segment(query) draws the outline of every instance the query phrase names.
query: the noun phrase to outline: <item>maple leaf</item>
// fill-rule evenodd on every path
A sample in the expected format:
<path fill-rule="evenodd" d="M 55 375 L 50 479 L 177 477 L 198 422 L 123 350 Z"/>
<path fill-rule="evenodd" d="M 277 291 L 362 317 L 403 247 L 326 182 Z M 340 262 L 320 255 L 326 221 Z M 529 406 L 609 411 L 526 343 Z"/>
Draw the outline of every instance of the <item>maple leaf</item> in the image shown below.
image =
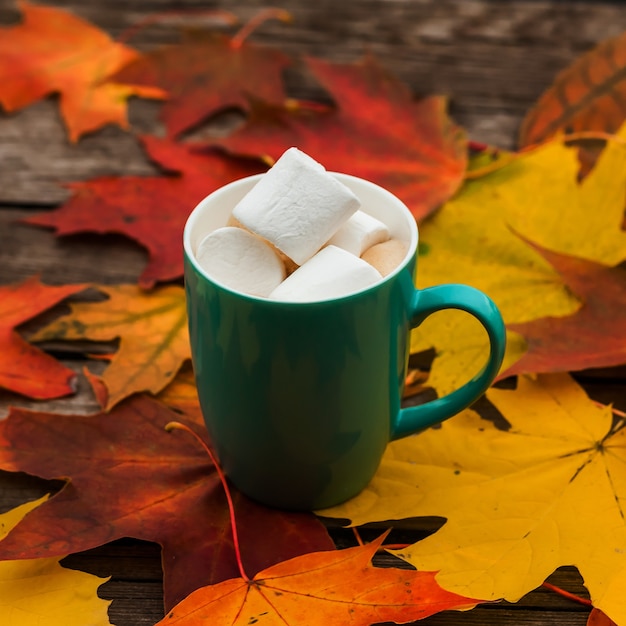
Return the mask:
<path fill-rule="evenodd" d="M 626 110 L 623 105 L 623 100 L 626 95 L 626 82 L 623 75 L 624 71 L 623 55 L 626 48 L 626 33 L 602 42 L 593 49 L 577 58 L 570 66 L 558 74 L 553 84 L 527 113 L 522 123 L 520 134 L 520 145 L 525 146 L 541 142 L 560 132 L 597 131 L 606 131 L 610 133 L 617 131 L 626 118 Z"/>
<path fill-rule="evenodd" d="M 381 185 L 402 199 L 418 219 L 425 217 L 456 192 L 462 182 L 467 161 L 467 145 L 465 133 L 446 116 L 446 99 L 432 96 L 415 101 L 406 85 L 382 68 L 371 56 L 356 64 L 334 64 L 314 58 L 306 58 L 306 66 L 330 94 L 337 106 L 329 108 L 291 102 L 283 106 L 273 106 L 256 101 L 247 125 L 216 143 L 237 154 L 267 157 L 276 160 L 288 147 L 297 146 L 323 164 L 327 169 L 356 175 Z"/>
<path fill-rule="evenodd" d="M 614 423 L 610 406 L 597 406 L 567 374 L 540 375 L 536 381 L 520 376 L 516 390 L 490 389 L 486 395 L 511 426 L 503 431 L 468 409 L 440 427 L 391 444 L 373 481 L 363 493 L 346 504 L 322 511 L 322 515 L 350 519 L 353 524 L 421 516 L 438 516 L 447 520 L 440 530 L 407 549 L 393 552 L 419 569 L 438 571 L 437 582 L 444 588 L 470 597 L 488 599 L 505 598 L 513 603 L 540 584 L 560 565 L 574 565 L 579 569 L 594 604 L 618 623 L 626 621 L 626 598 L 622 592 L 626 581 L 626 525 L 623 504 L 626 493 L 626 474 L 623 470 L 626 447 L 624 419 Z"/>
<path fill-rule="evenodd" d="M 583 306 L 574 314 L 568 317 L 546 317 L 522 324 L 510 324 L 509 328 L 522 335 L 528 343 L 527 350 L 522 357 L 503 373 L 502 377 L 524 373 L 541 373 L 563 371 L 575 371 L 590 368 L 609 367 L 626 363 L 626 270 L 622 267 L 611 268 L 589 261 L 547 251 L 534 246 L 559 273 L 570 290 L 583 301 Z"/>
<path fill-rule="evenodd" d="M 170 136 L 177 136 L 194 127 L 221 109 L 236 107 L 247 110 L 249 106 L 247 94 L 252 94 L 269 102 L 282 102 L 286 97 L 282 77 L 283 71 L 291 64 L 291 60 L 281 51 L 243 41 L 238 37 L 230 37 L 217 33 L 186 33 L 182 44 L 169 46 L 153 51 L 131 62 L 112 78 L 116 82 L 158 87 L 166 91 L 169 97 L 162 107 L 160 116 L 166 127 Z"/>
<path fill-rule="evenodd" d="M 157 281 L 166 281 L 182 277 L 183 271 L 182 233 L 188 215 L 198 202 L 212 191 L 238 178 L 262 172 L 267 168 L 259 163 L 232 159 L 211 152 L 197 153 L 193 147 L 147 136 L 141 139 L 149 157 L 170 172 L 179 172 L 179 175 L 144 177 L 101 177 L 85 182 L 78 182 L 67 185 L 73 192 L 73 196 L 63 205 L 55 210 L 24 219 L 24 223 L 54 228 L 59 236 L 85 232 L 118 233 L 134 239 L 148 250 L 150 259 L 139 279 L 140 287 L 149 288 Z"/>
<path fill-rule="evenodd" d="M 104 407 L 108 410 L 124 398 L 137 392 L 146 391 L 156 394 L 172 381 L 184 361 L 191 358 L 186 313 L 184 289 L 178 286 L 159 287 L 148 293 L 133 285 L 104 286 L 99 284 L 98 289 L 108 296 L 107 300 L 99 302 L 72 303 L 70 313 L 55 320 L 31 337 L 31 341 L 68 340 L 120 341 L 118 350 L 111 358 L 111 362 L 103 374 L 102 381 L 106 388 Z"/>
<path fill-rule="evenodd" d="M 559 140 L 552 141 L 522 155 L 492 178 L 487 186 L 491 193 L 490 203 L 500 206 L 510 227 L 520 234 L 542 247 L 609 265 L 616 265 L 626 259 L 626 233 L 622 228 L 626 190 L 626 125 L 606 146 L 593 169 L 580 181 L 578 151 Z"/>
<path fill-rule="evenodd" d="M 68 297 L 84 289 L 85 285 L 79 284 L 60 286 L 45 286 L 36 275 L 19 284 L 0 287 L 0 387 L 35 399 L 49 399 L 64 396 L 75 392 L 75 373 L 52 357 L 26 342 L 14 329 L 22 323 L 33 318 Z"/>
<path fill-rule="evenodd" d="M 161 544 L 166 607 L 170 608 L 198 587 L 230 578 L 238 574 L 230 532 L 230 520 L 223 490 L 216 473 L 201 447 L 192 438 L 166 432 L 165 426 L 173 420 L 186 421 L 159 402 L 144 396 L 136 396 L 104 415 L 61 415 L 13 409 L 8 418 L 0 423 L 0 468 L 10 471 L 22 471 L 47 479 L 62 478 L 68 481 L 62 490 L 25 517 L 0 544 L 0 560 L 51 557 L 86 550 L 123 537 L 153 541 Z M 322 524 L 309 514 L 283 512 L 258 505 L 234 490 L 233 495 L 245 568 L 253 574 L 277 562 L 308 552 L 335 548 Z"/>
<path fill-rule="evenodd" d="M 114 85 L 103 81 L 131 60 L 139 57 L 139 53 L 114 41 L 104 32 L 76 16 L 56 8 L 39 6 L 21 0 L 19 5 L 23 13 L 24 23 L 0 29 L 0 103 L 9 113 L 18 110 L 52 93 L 61 93 L 60 105 L 62 115 L 72 141 L 77 141 L 82 134 L 95 130 L 108 123 L 116 123 L 124 128 L 128 127 L 126 115 L 126 101 L 132 94 L 154 99 L 163 97 L 163 90 L 135 85 Z"/>
<path fill-rule="evenodd" d="M 435 583 L 434 573 L 392 568 L 375 568 L 369 562 L 382 543 L 384 536 L 370 544 L 338 551 L 307 554 L 273 566 L 261 572 L 252 580 L 238 578 L 225 581 L 216 586 L 200 588 L 179 604 L 157 625 L 199 626 L 208 623 L 242 626 L 259 622 L 267 626 L 349 623 L 354 626 L 391 621 L 397 623 L 404 623 L 424 618 L 446 609 L 466 609 L 475 605 L 475 601 L 443 590 Z"/>
<path fill-rule="evenodd" d="M 107 611 L 110 601 L 101 600 L 97 594 L 98 587 L 107 580 L 88 574 L 61 567 L 58 558 L 41 559 L 0 562 L 0 610 L 4 623 L 15 624 L 22 626 L 39 626 L 44 623 L 48 626 L 84 626 L 87 622 L 91 626 L 110 626 Z M 9 531 L 30 511 L 41 504 L 46 498 L 25 504 L 0 515 L 0 539 L 4 538 Z"/>
<path fill-rule="evenodd" d="M 626 234 L 621 229 L 624 196 L 626 192 L 626 150 L 616 142 L 609 145 L 596 165 L 582 183 L 578 183 L 576 151 L 555 140 L 518 157 L 489 175 L 467 182 L 455 197 L 421 225 L 417 283 L 420 288 L 443 283 L 466 283 L 482 290 L 494 300 L 511 330 L 520 330 L 514 325 L 549 316 L 562 317 L 575 313 L 581 306 L 580 300 L 568 289 L 563 278 L 527 240 L 535 241 L 553 250 L 576 255 L 607 264 L 618 264 L 626 255 Z M 486 341 L 484 331 L 476 321 L 464 314 L 445 311 L 428 319 L 411 334 L 411 352 L 415 353 L 434 348 L 437 352 L 428 382 L 441 395 L 449 392 L 467 380 L 473 368 L 477 372 L 484 359 Z M 504 369 L 510 366 L 524 354 L 527 345 L 519 334 L 509 333 Z"/>

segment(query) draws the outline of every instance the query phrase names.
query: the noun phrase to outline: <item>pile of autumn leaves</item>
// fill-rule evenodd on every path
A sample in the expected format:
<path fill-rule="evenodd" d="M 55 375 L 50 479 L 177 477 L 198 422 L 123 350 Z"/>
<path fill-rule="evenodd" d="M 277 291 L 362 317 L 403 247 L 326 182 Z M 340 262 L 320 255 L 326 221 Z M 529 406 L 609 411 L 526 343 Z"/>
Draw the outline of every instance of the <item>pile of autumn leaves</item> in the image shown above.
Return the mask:
<path fill-rule="evenodd" d="M 1 520 L 7 536 L 0 544 L 0 575 L 10 588 L 0 603 L 24 625 L 36 592 L 49 580 L 53 601 L 40 609 L 49 624 L 109 624 L 105 603 L 95 596 L 100 580 L 59 566 L 59 558 L 126 536 L 158 542 L 163 550 L 165 609 L 172 612 L 167 624 L 187 624 L 191 614 L 206 611 L 211 624 L 245 623 L 268 612 L 293 625 L 314 614 L 323 624 L 339 623 L 349 614 L 354 623 L 408 622 L 440 610 L 504 598 L 513 602 L 542 583 L 559 565 L 578 566 L 594 605 L 618 623 L 626 623 L 626 526 L 622 503 L 626 497 L 626 433 L 620 412 L 593 402 L 567 372 L 626 364 L 626 233 L 622 228 L 626 187 L 626 134 L 614 127 L 590 128 L 579 104 L 588 89 L 577 77 L 592 64 L 599 84 L 593 104 L 598 109 L 620 84 L 610 80 L 619 64 L 603 66 L 605 49 L 589 53 L 558 78 L 570 105 L 548 91 L 525 120 L 519 154 L 484 148 L 470 158 L 465 134 L 448 119 L 442 97 L 414 99 L 407 87 L 370 58 L 345 66 L 307 57 L 305 66 L 332 97 L 333 105 L 287 100 L 281 73 L 293 60 L 277 50 L 216 33 L 188 36 L 182 43 L 142 55 L 76 17 L 55 9 L 22 3 L 23 22 L 0 30 L 0 102 L 7 114 L 55 92 L 72 142 L 110 122 L 126 127 L 126 99 L 131 95 L 163 99 L 161 115 L 167 138 L 140 137 L 147 156 L 164 170 L 154 177 L 106 177 L 71 183 L 72 197 L 59 208 L 26 219 L 29 224 L 54 228 L 57 234 L 120 232 L 144 246 L 150 257 L 137 285 L 42 285 L 37 278 L 0 287 L 0 387 L 36 400 L 73 394 L 76 374 L 36 346 L 37 342 L 78 340 L 119 342 L 101 377 L 84 370 L 103 409 L 98 415 L 72 416 L 14 410 L 0 425 L 0 468 L 47 478 L 70 477 L 68 485 L 53 497 L 7 513 Z M 396 554 L 419 570 L 375 569 L 368 564 L 379 543 L 337 552 L 316 516 L 269 511 L 233 493 L 242 550 L 240 554 L 230 540 L 228 507 L 217 475 L 202 448 L 181 433 L 167 433 L 164 426 L 176 418 L 204 436 L 190 370 L 182 278 L 181 233 L 187 214 L 202 197 L 231 180 L 262 171 L 291 144 L 299 147 L 331 169 L 358 175 L 390 189 L 406 202 L 420 223 L 419 287 L 448 282 L 470 283 L 488 293 L 500 307 L 510 332 L 503 378 L 518 375 L 516 388 L 492 388 L 486 396 L 510 426 L 504 430 L 469 409 L 437 429 L 391 444 L 376 478 L 363 494 L 323 515 L 350 519 L 353 525 L 429 515 L 447 519 L 441 530 Z M 484 360 L 486 338 L 477 322 L 458 312 L 444 312 L 427 320 L 412 336 L 412 353 L 435 350 L 427 384 L 442 396 L 466 381 Z M 243 112 L 247 122 L 225 138 L 208 145 L 181 141 L 181 135 L 227 107 Z M 554 135 L 563 129 L 611 134 L 593 166 L 581 173 L 578 150 Z M 14 328 L 72 295 L 71 312 L 24 339 Z M 106 299 L 76 297 L 88 287 L 97 288 Z"/>

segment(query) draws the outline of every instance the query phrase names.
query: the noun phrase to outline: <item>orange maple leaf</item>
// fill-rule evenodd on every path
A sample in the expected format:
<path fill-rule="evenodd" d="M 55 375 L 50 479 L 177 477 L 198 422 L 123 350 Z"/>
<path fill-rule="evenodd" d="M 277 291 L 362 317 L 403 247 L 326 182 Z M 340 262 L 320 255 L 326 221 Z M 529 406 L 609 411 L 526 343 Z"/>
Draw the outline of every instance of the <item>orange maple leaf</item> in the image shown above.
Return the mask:
<path fill-rule="evenodd" d="M 138 52 L 112 40 L 105 32 L 76 16 L 56 8 L 39 6 L 22 1 L 18 4 L 23 13 L 23 23 L 0 29 L 0 103 L 9 113 L 18 110 L 52 93 L 59 93 L 61 112 L 71 140 L 75 143 L 82 134 L 95 130 L 108 123 L 116 123 L 127 129 L 126 101 L 132 94 L 155 99 L 164 97 L 162 90 L 150 87 L 104 83 L 105 79 L 139 56 Z"/>
<path fill-rule="evenodd" d="M 384 535 L 370 544 L 338 551 L 317 552 L 290 559 L 266 569 L 250 580 L 236 578 L 196 590 L 174 608 L 157 626 L 202 626 L 206 624 L 236 626 L 255 624 L 266 626 L 284 626 L 300 624 L 328 624 L 349 623 L 356 626 L 388 621 L 407 623 L 447 609 L 464 609 L 473 607 L 477 601 L 443 590 L 435 581 L 434 573 L 394 568 L 377 568 L 371 565 L 371 559 L 384 540 Z"/>
<path fill-rule="evenodd" d="M 109 297 L 103 302 L 80 302 L 72 304 L 70 313 L 55 320 L 31 337 L 31 341 L 70 341 L 79 340 L 102 341 L 120 341 L 118 351 L 113 355 L 109 356 L 111 363 L 101 379 L 88 375 L 98 399 L 108 410 L 123 399 L 137 392 L 146 391 L 156 394 L 172 381 L 184 361 L 190 358 L 184 291 L 181 286 L 169 285 L 147 292 L 133 285 L 97 285 L 98 289 Z"/>
<path fill-rule="evenodd" d="M 521 124 L 519 144 L 521 148 L 544 142 L 558 133 L 582 133 L 589 131 L 614 134 L 618 131 L 626 118 L 623 102 L 626 92 L 626 82 L 624 78 L 624 54 L 626 50 L 626 32 L 602 41 L 597 46 L 576 58 L 573 63 L 561 71 L 555 78 L 553 83 L 526 114 Z"/>
<path fill-rule="evenodd" d="M 36 276 L 18 285 L 0 286 L 0 387 L 37 399 L 50 399 L 74 393 L 75 373 L 45 353 L 26 342 L 14 329 L 23 322 L 27 321 L 82 289 L 86 286 L 79 284 L 54 287 L 43 285 Z"/>

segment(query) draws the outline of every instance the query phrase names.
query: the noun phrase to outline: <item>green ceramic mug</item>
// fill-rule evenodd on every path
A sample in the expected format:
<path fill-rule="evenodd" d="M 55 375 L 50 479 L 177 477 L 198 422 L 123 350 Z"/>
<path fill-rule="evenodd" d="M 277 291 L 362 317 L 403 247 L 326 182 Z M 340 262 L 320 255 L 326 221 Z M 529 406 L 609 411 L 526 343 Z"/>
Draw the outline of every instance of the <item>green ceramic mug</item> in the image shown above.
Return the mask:
<path fill-rule="evenodd" d="M 501 315 L 492 301 L 478 290 L 464 285 L 441 285 L 417 291 L 414 286 L 418 232 L 412 213 L 396 196 L 369 181 L 342 174 L 333 174 L 360 198 L 363 209 L 387 224 L 393 236 L 406 242 L 407 253 L 397 269 L 369 288 L 341 298 L 309 303 L 284 303 L 238 293 L 206 276 L 195 259 L 195 249 L 208 232 L 225 225 L 231 210 L 260 178 L 255 175 L 224 186 L 203 199 L 190 215 L 184 231 L 185 282 L 193 363 L 201 408 L 216 452 L 227 475 L 242 492 L 267 505 L 296 510 L 311 510 L 335 505 L 358 494 L 374 476 L 388 442 L 423 430 L 453 416 L 476 400 L 491 384 L 500 368 L 505 348 L 505 331 Z M 449 308 L 464 310 L 476 317 L 488 332 L 490 351 L 483 370 L 463 386 L 448 395 L 416 407 L 400 408 L 407 365 L 410 331 L 432 313 Z"/>

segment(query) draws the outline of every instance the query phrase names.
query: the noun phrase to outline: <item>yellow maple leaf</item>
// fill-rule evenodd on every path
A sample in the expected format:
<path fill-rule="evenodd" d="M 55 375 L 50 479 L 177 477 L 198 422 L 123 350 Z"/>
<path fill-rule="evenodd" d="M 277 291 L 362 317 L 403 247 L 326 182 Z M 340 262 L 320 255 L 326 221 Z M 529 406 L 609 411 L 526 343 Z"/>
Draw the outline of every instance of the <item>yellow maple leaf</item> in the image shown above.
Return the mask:
<path fill-rule="evenodd" d="M 190 359 L 190 348 L 188 334 L 184 290 L 177 286 L 165 286 L 146 292 L 133 285 L 98 286 L 99 290 L 108 295 L 109 299 L 101 302 L 73 303 L 69 314 L 61 317 L 42 329 L 32 337 L 31 341 L 67 340 L 120 341 L 118 351 L 111 357 L 111 361 L 101 378 L 107 390 L 106 409 L 110 409 L 122 399 L 136 392 L 147 391 L 156 394 L 172 381 L 185 360 Z"/>
<path fill-rule="evenodd" d="M 40 6 L 23 1 L 20 5 L 24 19 L 23 23 L 0 29 L 0 81 L 3 85 L 0 95 L 0 102 L 8 112 L 15 111 L 51 93 L 60 93 L 61 112 L 73 142 L 83 134 L 96 129 L 109 122 L 114 122 L 125 128 L 128 124 L 126 116 L 126 101 L 132 94 L 150 98 L 161 98 L 165 96 L 162 90 L 150 87 L 106 83 L 105 79 L 140 56 L 138 52 L 112 40 L 105 32 L 72 14 L 57 8 Z"/>
<path fill-rule="evenodd" d="M 489 201 L 500 208 L 506 221 L 517 233 L 547 249 L 612 266 L 617 265 L 626 259 L 626 232 L 621 227 L 624 215 L 624 199 L 626 195 L 626 125 L 613 140 L 608 142 L 591 172 L 582 181 L 578 181 L 580 166 L 576 150 L 557 140 L 549 142 L 522 156 L 501 172 L 502 177 L 495 176 L 490 185 L 491 189 Z"/>
<path fill-rule="evenodd" d="M 420 255 L 418 259 L 417 286 L 422 288 L 445 283 L 465 283 L 482 290 L 496 302 L 506 322 L 527 321 L 547 316 L 563 316 L 573 314 L 581 304 L 565 287 L 559 275 L 539 254 L 513 233 L 504 219 L 499 207 L 489 202 L 493 184 L 490 180 L 506 171 L 506 167 L 486 178 L 466 183 L 462 191 L 436 214 L 420 226 Z M 411 352 L 415 353 L 434 348 L 436 353 L 428 383 L 440 396 L 449 393 L 476 373 L 484 362 L 487 340 L 481 325 L 467 314 L 456 311 L 445 311 L 433 315 L 411 333 Z M 508 333 L 505 369 L 525 352 L 525 344 L 519 335 Z"/>
<path fill-rule="evenodd" d="M 626 149 L 619 136 L 610 142 L 595 167 L 581 183 L 576 179 L 579 167 L 575 150 L 564 145 L 561 140 L 554 140 L 517 157 L 487 176 L 468 181 L 458 195 L 420 227 L 420 255 L 418 263 L 418 287 L 454 282 L 469 284 L 487 293 L 500 308 L 506 323 L 521 323 L 548 316 L 561 317 L 573 314 L 581 304 L 569 291 L 553 268 L 517 234 L 522 235 L 548 249 L 612 265 L 626 258 L 626 232 L 621 230 L 626 183 Z M 411 353 L 435 348 L 437 354 L 428 384 L 442 395 L 459 386 L 484 362 L 486 339 L 481 326 L 464 313 L 444 312 L 431 317 L 411 334 Z M 519 335 L 509 333 L 504 369 L 523 354 L 526 345 Z"/>
<path fill-rule="evenodd" d="M 499 429 L 470 410 L 437 428 L 390 445 L 377 476 L 363 493 L 346 504 L 323 511 L 323 515 L 350 519 L 353 524 L 420 516 L 439 516 L 448 520 L 436 533 L 396 554 L 419 569 L 439 571 L 437 580 L 443 587 L 457 593 L 483 599 L 503 598 L 514 602 L 539 585 L 560 565 L 575 565 L 580 571 L 594 604 L 618 623 L 626 623 L 626 518 L 623 505 L 626 495 L 626 431 L 624 419 L 614 425 L 611 407 L 598 407 L 567 374 L 553 374 L 531 379 L 522 377 L 516 390 L 490 389 L 487 396 L 511 425 L 509 430 Z"/>
<path fill-rule="evenodd" d="M 479 372 L 485 363 L 488 343 L 488 336 L 480 323 L 471 316 L 455 311 L 442 311 L 426 319 L 411 335 L 411 352 L 415 354 L 432 348 L 436 349 L 436 356 L 431 366 L 426 386 L 436 390 L 440 397 L 458 388 Z M 525 353 L 527 344 L 521 335 L 507 330 L 507 346 L 501 371 L 505 371 Z"/>
<path fill-rule="evenodd" d="M 61 567 L 58 558 L 6 561 L 0 562 L 0 612 L 3 624 L 26 626 L 86 626 L 110 626 L 107 611 L 110 601 L 101 600 L 97 594 L 98 587 L 107 580 L 82 572 Z M 4 538 L 13 527 L 29 512 L 46 499 L 31 502 L 0 515 L 0 539 Z"/>

